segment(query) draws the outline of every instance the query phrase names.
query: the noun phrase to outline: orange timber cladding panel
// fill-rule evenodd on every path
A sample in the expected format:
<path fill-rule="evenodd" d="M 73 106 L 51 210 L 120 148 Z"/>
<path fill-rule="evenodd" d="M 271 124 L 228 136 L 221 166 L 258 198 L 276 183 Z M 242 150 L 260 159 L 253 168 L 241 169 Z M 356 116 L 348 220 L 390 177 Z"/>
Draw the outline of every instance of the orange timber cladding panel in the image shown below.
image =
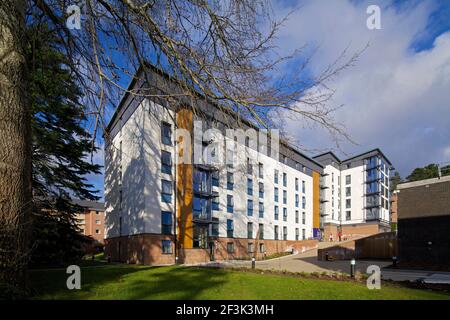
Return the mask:
<path fill-rule="evenodd" d="M 176 199 L 177 213 L 176 211 L 177 223 L 177 235 L 178 245 L 183 248 L 188 249 L 193 248 L 193 187 L 192 183 L 193 179 L 193 168 L 192 164 L 177 164 Z M 186 130 L 192 133 L 193 129 L 193 115 L 191 110 L 185 109 L 180 109 L 177 113 L 176 118 L 177 128 Z M 180 159 L 183 158 L 183 153 L 188 152 L 192 154 L 192 149 L 189 143 L 189 150 L 185 150 L 181 147 L 178 151 L 178 155 Z M 177 145 L 182 146 L 184 145 L 182 136 L 177 138 Z"/>
<path fill-rule="evenodd" d="M 313 228 L 315 229 L 319 229 L 320 227 L 320 173 L 313 171 Z"/>

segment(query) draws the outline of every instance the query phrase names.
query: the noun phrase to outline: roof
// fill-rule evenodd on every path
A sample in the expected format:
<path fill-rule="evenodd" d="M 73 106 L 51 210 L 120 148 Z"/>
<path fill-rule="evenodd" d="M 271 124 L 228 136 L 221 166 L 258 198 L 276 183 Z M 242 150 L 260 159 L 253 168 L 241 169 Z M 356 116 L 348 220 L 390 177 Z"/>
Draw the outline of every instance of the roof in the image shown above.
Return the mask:
<path fill-rule="evenodd" d="M 439 183 L 446 182 L 450 182 L 450 176 L 444 176 L 440 178 L 434 178 L 416 181 L 400 183 L 397 186 L 397 190 L 407 189 L 409 188 L 422 186 Z"/>
<path fill-rule="evenodd" d="M 324 156 L 328 154 L 332 156 L 334 158 L 340 163 L 341 161 L 332 151 L 328 151 L 323 153 L 322 153 L 318 155 L 312 157 L 313 159 L 318 158 Z"/>
<path fill-rule="evenodd" d="M 332 151 L 325 152 L 321 154 L 314 156 L 313 159 L 318 159 L 316 158 L 322 157 L 328 154 L 329 154 L 336 159 L 339 163 L 340 164 L 344 164 L 352 161 L 358 158 L 364 159 L 372 155 L 379 154 L 385 159 L 390 166 L 392 166 L 392 164 L 390 161 L 383 153 L 379 148 L 378 148 L 359 154 L 358 154 L 347 159 L 341 161 Z"/>
<path fill-rule="evenodd" d="M 79 206 L 86 208 L 90 210 L 100 211 L 104 211 L 105 210 L 104 207 L 105 207 L 103 202 L 92 201 L 86 200 L 75 199 L 71 202 Z"/>

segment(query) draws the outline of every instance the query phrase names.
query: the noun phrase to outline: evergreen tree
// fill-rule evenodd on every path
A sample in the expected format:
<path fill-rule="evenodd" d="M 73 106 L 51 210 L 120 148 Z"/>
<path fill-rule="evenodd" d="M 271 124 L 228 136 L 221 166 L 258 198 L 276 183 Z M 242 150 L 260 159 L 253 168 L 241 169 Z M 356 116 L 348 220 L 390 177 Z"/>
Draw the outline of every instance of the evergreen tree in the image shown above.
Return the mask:
<path fill-rule="evenodd" d="M 439 172 L 438 165 L 436 164 L 430 164 L 422 168 L 418 168 L 414 169 L 410 175 L 406 178 L 409 182 L 439 177 Z M 441 167 L 441 175 L 443 176 L 450 175 L 450 166 L 443 166 L 445 167 Z"/>
<path fill-rule="evenodd" d="M 89 162 L 89 153 L 97 151 L 91 144 L 92 138 L 87 129 L 87 122 L 80 89 L 68 66 L 68 60 L 59 49 L 59 45 L 53 32 L 44 25 L 29 26 L 27 31 L 29 43 L 26 53 L 30 78 L 29 94 L 31 99 L 32 121 L 32 183 L 34 207 L 33 212 L 33 246 L 31 252 L 31 263 L 35 265 L 50 265 L 67 263 L 79 259 L 83 253 L 82 246 L 90 241 L 79 233 L 75 214 L 82 209 L 71 203 L 71 197 L 93 200 L 97 200 L 96 192 L 86 179 L 86 174 L 99 173 L 100 166 Z"/>

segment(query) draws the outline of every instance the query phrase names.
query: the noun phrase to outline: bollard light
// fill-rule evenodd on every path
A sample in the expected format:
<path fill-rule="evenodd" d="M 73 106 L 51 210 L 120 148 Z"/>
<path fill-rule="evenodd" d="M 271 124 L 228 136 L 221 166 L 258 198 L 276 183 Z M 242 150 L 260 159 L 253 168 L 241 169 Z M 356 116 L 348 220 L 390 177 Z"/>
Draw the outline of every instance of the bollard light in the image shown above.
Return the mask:
<path fill-rule="evenodd" d="M 356 261 L 355 259 L 351 259 L 350 263 L 351 265 L 350 274 L 351 278 L 354 278 L 355 276 L 355 269 Z"/>
<path fill-rule="evenodd" d="M 397 266 L 397 257 L 395 256 L 392 257 L 393 267 L 396 268 Z"/>
<path fill-rule="evenodd" d="M 253 256 L 252 261 L 252 269 L 255 269 L 256 265 L 256 260 Z"/>

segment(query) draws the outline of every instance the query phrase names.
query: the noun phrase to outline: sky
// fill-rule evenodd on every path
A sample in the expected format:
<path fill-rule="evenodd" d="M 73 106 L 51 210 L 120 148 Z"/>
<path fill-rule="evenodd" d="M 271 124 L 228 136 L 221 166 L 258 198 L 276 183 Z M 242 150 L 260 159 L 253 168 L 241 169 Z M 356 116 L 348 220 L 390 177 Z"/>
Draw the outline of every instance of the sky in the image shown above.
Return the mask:
<path fill-rule="evenodd" d="M 306 45 L 311 48 L 318 48 L 306 72 L 315 74 L 337 59 L 346 47 L 348 55 L 367 47 L 354 65 L 343 72 L 330 84 L 336 92 L 330 104 L 343 107 L 334 113 L 335 120 L 343 124 L 354 143 L 343 141 L 338 149 L 328 133 L 320 127 L 311 127 L 293 120 L 286 121 L 286 131 L 304 146 L 306 154 L 310 150 L 332 150 L 343 159 L 379 147 L 391 161 L 402 177 L 406 177 L 414 168 L 429 164 L 450 162 L 450 1 L 438 0 L 379 0 L 279 0 L 273 2 L 274 14 L 280 18 L 292 12 L 277 37 L 277 43 L 280 53 L 288 52 Z M 366 23 L 368 16 L 366 10 L 369 5 L 378 5 L 381 10 L 381 30 L 368 30 Z M 103 193 L 103 175 L 86 177 Z M 103 164 L 103 151 L 94 156 L 94 162 Z M 290 72 L 286 69 L 279 72 Z"/>

